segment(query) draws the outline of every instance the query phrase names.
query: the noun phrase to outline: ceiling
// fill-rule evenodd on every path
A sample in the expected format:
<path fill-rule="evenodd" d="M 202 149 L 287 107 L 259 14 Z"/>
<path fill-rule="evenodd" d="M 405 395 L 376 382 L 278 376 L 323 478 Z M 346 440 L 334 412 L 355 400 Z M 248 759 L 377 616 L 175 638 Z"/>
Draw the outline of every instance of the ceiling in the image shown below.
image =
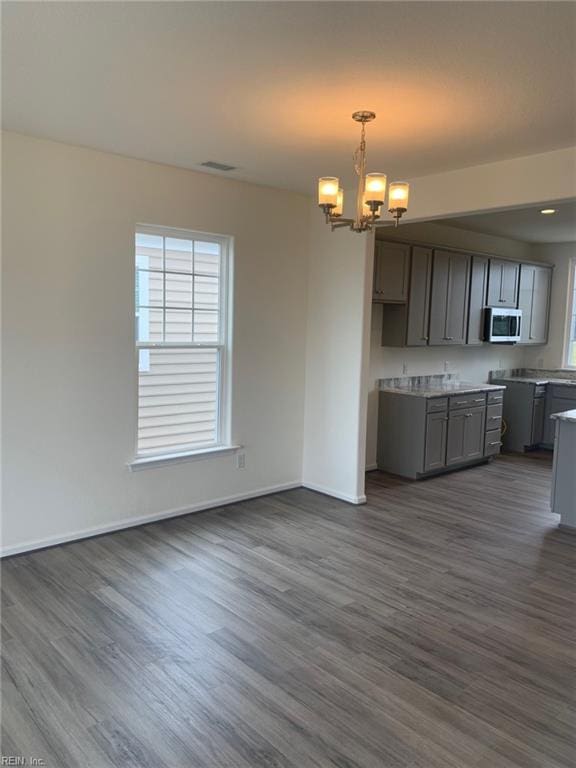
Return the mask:
<path fill-rule="evenodd" d="M 189 168 L 211 159 L 239 167 L 228 176 L 312 194 L 317 175 L 340 175 L 346 186 L 353 182 L 352 156 L 359 132 L 349 116 L 355 109 L 373 109 L 379 117 L 368 128 L 368 166 L 395 178 L 411 177 L 569 146 L 575 140 L 576 4 L 568 2 L 31 2 L 3 2 L 2 81 L 3 126 L 7 129 Z"/>
<path fill-rule="evenodd" d="M 542 205 L 535 207 L 462 217 L 453 219 L 439 220 L 435 222 L 471 231 L 500 236 L 531 243 L 553 243 L 576 242 L 576 200 L 557 204 Z M 539 212 L 543 208 L 554 208 L 557 212 L 552 215 L 544 215 Z"/>

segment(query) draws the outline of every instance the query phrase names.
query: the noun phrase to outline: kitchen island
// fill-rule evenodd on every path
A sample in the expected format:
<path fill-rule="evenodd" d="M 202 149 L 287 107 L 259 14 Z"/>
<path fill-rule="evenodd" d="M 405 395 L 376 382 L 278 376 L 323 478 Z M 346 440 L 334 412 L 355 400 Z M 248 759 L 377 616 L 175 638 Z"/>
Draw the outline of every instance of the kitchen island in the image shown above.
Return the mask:
<path fill-rule="evenodd" d="M 555 425 L 554 458 L 552 488 L 552 511 L 560 515 L 560 527 L 576 531 L 576 409 L 550 415 Z"/>

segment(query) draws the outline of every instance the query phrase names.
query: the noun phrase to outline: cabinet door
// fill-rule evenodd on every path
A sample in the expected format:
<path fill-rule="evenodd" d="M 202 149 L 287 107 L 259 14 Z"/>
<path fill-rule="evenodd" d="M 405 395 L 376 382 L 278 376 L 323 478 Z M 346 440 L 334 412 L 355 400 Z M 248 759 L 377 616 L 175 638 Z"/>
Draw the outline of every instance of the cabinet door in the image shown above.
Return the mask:
<path fill-rule="evenodd" d="M 446 463 L 446 452 L 447 428 L 448 418 L 446 412 L 429 413 L 427 417 L 424 472 L 436 470 L 444 467 Z"/>
<path fill-rule="evenodd" d="M 531 445 L 537 445 L 543 441 L 544 433 L 545 400 L 544 397 L 534 399 L 533 407 L 531 439 Z"/>
<path fill-rule="evenodd" d="M 518 296 L 519 274 L 520 266 L 518 263 L 505 261 L 503 264 L 502 271 L 501 306 L 513 308 L 517 307 Z"/>
<path fill-rule="evenodd" d="M 535 283 L 535 274 L 536 268 L 531 265 L 521 264 L 518 308 L 522 310 L 521 330 L 520 343 L 525 344 L 530 343 L 531 330 L 532 326 L 532 318 L 533 302 Z"/>
<path fill-rule="evenodd" d="M 468 312 L 470 265 L 470 256 L 466 254 L 436 250 L 434 254 L 430 313 L 430 345 L 464 345 L 466 341 Z"/>
<path fill-rule="evenodd" d="M 378 302 L 406 302 L 408 297 L 409 272 L 410 264 L 410 246 L 408 245 L 376 241 L 375 250 L 373 301 Z"/>
<path fill-rule="evenodd" d="M 490 259 L 489 268 L 487 303 L 489 307 L 497 307 L 502 306 L 502 278 L 503 262 L 496 259 Z"/>
<path fill-rule="evenodd" d="M 472 345 L 478 345 L 483 343 L 484 337 L 484 309 L 486 305 L 486 299 L 488 276 L 488 258 L 480 256 L 473 256 L 472 260 L 471 273 L 470 293 L 467 344 Z"/>
<path fill-rule="evenodd" d="M 551 276 L 552 272 L 550 268 L 531 265 L 522 264 L 520 274 L 520 285 L 518 306 L 522 310 L 521 343 L 526 344 L 543 344 L 547 342 L 548 334 L 549 308 L 550 298 Z"/>
<path fill-rule="evenodd" d="M 482 457 L 484 453 L 484 446 L 485 418 L 486 408 L 481 406 L 476 408 L 464 409 L 450 413 L 448 425 L 447 450 L 446 465 L 452 465 Z"/>
<path fill-rule="evenodd" d="M 519 274 L 519 263 L 495 259 L 491 259 L 490 262 L 488 284 L 488 305 L 492 307 L 509 307 L 513 308 L 517 306 Z"/>
<path fill-rule="evenodd" d="M 545 344 L 548 339 L 548 333 L 550 302 L 550 295 L 552 271 L 549 267 L 535 267 L 531 321 L 529 332 L 529 343 L 536 344 Z"/>
<path fill-rule="evenodd" d="M 432 250 L 415 246 L 412 250 L 412 258 L 410 282 L 408 310 L 407 336 L 406 341 L 407 346 L 424 346 L 428 344 L 429 330 L 429 318 L 432 265 Z"/>
<path fill-rule="evenodd" d="M 555 422 L 549 418 L 551 414 L 560 413 L 565 411 L 574 409 L 576 405 L 576 401 L 573 399 L 554 397 L 550 397 L 546 405 L 546 409 L 544 429 L 544 435 L 543 442 L 547 444 L 551 444 L 554 442 L 555 428 Z"/>

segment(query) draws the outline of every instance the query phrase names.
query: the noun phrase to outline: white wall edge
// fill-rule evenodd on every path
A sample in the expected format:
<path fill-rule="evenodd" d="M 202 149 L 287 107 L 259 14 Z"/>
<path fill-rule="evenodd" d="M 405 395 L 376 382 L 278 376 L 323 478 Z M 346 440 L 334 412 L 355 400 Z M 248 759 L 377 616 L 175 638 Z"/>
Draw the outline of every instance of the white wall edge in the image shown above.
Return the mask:
<path fill-rule="evenodd" d="M 302 487 L 302 482 L 295 481 L 257 489 L 249 492 L 233 495 L 195 504 L 137 517 L 125 518 L 119 521 L 83 529 L 69 534 L 60 535 L 29 541 L 21 544 L 0 548 L 0 558 L 3 558 L 61 544 L 80 540 L 142 525 L 166 519 L 203 511 L 270 494 Z M 334 495 L 328 491 L 328 495 Z"/>
<path fill-rule="evenodd" d="M 304 482 L 300 485 L 305 488 L 311 490 L 330 496 L 349 503 L 357 505 L 366 503 L 367 500 L 365 495 L 357 496 L 353 496 L 339 492 L 335 490 L 319 484 L 308 482 Z"/>

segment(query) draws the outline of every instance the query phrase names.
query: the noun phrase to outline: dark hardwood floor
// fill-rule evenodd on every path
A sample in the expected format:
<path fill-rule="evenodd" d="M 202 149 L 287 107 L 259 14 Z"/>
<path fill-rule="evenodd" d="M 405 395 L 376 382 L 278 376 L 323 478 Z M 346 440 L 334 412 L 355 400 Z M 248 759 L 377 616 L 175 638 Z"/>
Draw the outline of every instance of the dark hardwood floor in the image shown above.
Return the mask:
<path fill-rule="evenodd" d="M 550 461 L 537 457 L 502 457 L 491 464 L 413 484 L 376 472 L 368 475 L 368 505 L 356 508 L 310 491 L 296 490 L 10 559 L 3 563 L 3 754 L 42 757 L 49 768 L 317 768 L 573 768 L 576 761 L 575 722 L 575 607 L 576 537 L 557 529 L 557 519 L 549 511 Z"/>

